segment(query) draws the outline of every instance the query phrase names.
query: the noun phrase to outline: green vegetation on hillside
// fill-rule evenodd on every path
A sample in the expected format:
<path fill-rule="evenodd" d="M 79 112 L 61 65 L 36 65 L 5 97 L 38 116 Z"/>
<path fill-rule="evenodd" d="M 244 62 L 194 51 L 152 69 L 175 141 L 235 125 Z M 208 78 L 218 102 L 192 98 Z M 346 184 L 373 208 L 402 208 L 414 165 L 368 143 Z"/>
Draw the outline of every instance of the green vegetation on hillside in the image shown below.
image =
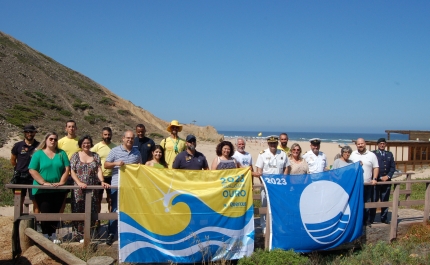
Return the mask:
<path fill-rule="evenodd" d="M 9 206 L 13 205 L 13 194 L 11 190 L 4 187 L 7 183 L 8 185 L 13 175 L 13 168 L 9 160 L 0 157 L 0 206 Z"/>
<path fill-rule="evenodd" d="M 35 120 L 44 116 L 43 112 L 42 112 L 38 110 L 27 107 L 20 105 L 14 105 L 12 109 L 10 109 L 6 110 L 7 116 L 5 117 L 7 122 L 19 127 L 23 127 L 26 124 L 31 123 L 29 122 Z"/>

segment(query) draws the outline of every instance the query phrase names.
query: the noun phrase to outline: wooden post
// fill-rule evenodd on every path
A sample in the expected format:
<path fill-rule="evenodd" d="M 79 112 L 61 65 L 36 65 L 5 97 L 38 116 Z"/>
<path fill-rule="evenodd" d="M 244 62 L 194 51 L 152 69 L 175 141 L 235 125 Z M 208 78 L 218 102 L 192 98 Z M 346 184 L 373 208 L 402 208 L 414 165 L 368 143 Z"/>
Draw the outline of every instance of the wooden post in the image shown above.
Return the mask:
<path fill-rule="evenodd" d="M 20 220 L 19 227 L 19 235 L 20 245 L 22 253 L 23 253 L 29 248 L 33 245 L 33 241 L 25 234 L 25 229 L 28 228 L 34 229 L 34 219 L 23 219 L 25 220 Z"/>
<path fill-rule="evenodd" d="M 391 241 L 397 238 L 397 232 L 398 212 L 399 199 L 400 189 L 400 184 L 396 184 L 395 182 L 393 183 L 394 187 L 393 202 L 392 216 L 391 221 L 390 240 Z"/>
<path fill-rule="evenodd" d="M 21 216 L 22 210 L 21 198 L 22 194 L 21 189 L 15 189 L 14 194 L 14 221 L 15 221 Z"/>
<path fill-rule="evenodd" d="M 271 220 L 270 215 L 268 210 L 269 208 L 269 206 L 267 206 L 266 219 L 266 226 L 265 243 L 265 249 L 270 250 L 269 248 L 270 246 L 271 232 Z"/>
<path fill-rule="evenodd" d="M 86 262 L 78 258 L 69 252 L 63 249 L 62 247 L 58 246 L 45 237 L 41 234 L 37 232 L 30 228 L 26 228 L 25 230 L 25 234 L 29 237 L 35 242 L 63 261 L 67 264 L 86 265 Z"/>
<path fill-rule="evenodd" d="M 85 190 L 85 211 L 84 230 L 84 246 L 88 246 L 90 244 L 91 240 L 91 217 L 92 211 L 91 207 L 92 203 L 92 190 L 86 189 Z"/>
<path fill-rule="evenodd" d="M 412 184 L 409 182 L 407 183 L 406 184 L 406 190 L 410 190 L 410 193 L 405 194 L 405 201 L 410 201 L 411 192 L 412 192 L 411 190 Z M 406 182 L 407 181 L 411 181 L 411 173 L 409 172 L 407 172 L 406 178 Z M 413 208 L 410 206 L 408 206 L 408 208 Z"/>
<path fill-rule="evenodd" d="M 425 201 L 424 207 L 423 220 L 424 224 L 426 224 L 429 219 L 430 209 L 430 184 L 428 181 L 426 184 Z"/>

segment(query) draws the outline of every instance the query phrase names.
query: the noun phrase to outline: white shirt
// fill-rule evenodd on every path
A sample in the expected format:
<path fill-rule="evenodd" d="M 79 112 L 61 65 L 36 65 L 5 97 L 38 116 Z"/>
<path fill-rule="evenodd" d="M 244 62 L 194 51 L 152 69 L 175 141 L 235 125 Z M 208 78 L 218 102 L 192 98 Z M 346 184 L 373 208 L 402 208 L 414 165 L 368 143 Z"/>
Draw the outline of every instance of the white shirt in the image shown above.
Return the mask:
<path fill-rule="evenodd" d="M 304 160 L 308 163 L 309 171 L 311 174 L 323 172 L 324 170 L 327 166 L 327 160 L 326 156 L 323 152 L 319 151 L 318 156 L 313 153 L 312 150 L 310 150 L 307 152 L 302 156 Z"/>
<path fill-rule="evenodd" d="M 353 151 L 350 157 L 350 158 L 354 163 L 360 161 L 364 164 L 362 165 L 363 171 L 363 173 L 364 183 L 369 182 L 371 182 L 373 173 L 373 168 L 379 168 L 379 164 L 376 156 L 374 153 L 367 150 L 362 154 L 361 154 L 356 150 L 357 151 Z"/>
<path fill-rule="evenodd" d="M 245 168 L 243 167 L 248 167 L 252 165 L 252 155 L 247 152 L 246 152 L 243 154 L 237 151 L 236 150 L 234 154 L 232 157 L 236 159 L 236 160 L 240 165 L 240 167 Z"/>
<path fill-rule="evenodd" d="M 265 174 L 283 174 L 286 167 L 288 167 L 290 164 L 289 160 L 285 152 L 278 149 L 277 148 L 276 153 L 274 156 L 271 152 L 269 147 L 267 149 L 260 153 L 257 159 L 255 166 L 262 169 L 264 175 Z"/>

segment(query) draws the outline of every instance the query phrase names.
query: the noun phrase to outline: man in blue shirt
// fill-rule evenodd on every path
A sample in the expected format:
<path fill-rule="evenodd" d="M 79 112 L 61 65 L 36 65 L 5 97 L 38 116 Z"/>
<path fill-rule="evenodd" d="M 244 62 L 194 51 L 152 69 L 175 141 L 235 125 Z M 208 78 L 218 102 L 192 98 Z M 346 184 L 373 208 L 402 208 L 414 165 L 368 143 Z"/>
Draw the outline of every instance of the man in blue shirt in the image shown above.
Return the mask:
<path fill-rule="evenodd" d="M 390 201 L 389 200 L 391 188 L 391 179 L 395 171 L 395 163 L 393 154 L 389 151 L 385 150 L 386 146 L 386 142 L 385 138 L 381 138 L 377 140 L 378 150 L 373 151 L 378 159 L 379 167 L 379 173 L 377 177 L 377 182 L 387 182 L 387 185 L 379 185 L 375 186 L 374 195 L 372 201 L 376 202 L 379 200 L 382 202 Z M 388 215 L 388 207 L 381 207 L 381 223 L 389 224 Z M 372 208 L 370 211 L 370 222 L 373 223 L 376 215 L 376 209 Z"/>
<path fill-rule="evenodd" d="M 145 136 L 146 130 L 145 126 L 142 124 L 138 124 L 136 127 L 136 131 L 137 137 L 134 138 L 133 147 L 139 150 L 141 154 L 142 160 L 142 164 L 145 164 L 150 156 L 152 148 L 156 145 L 155 144 L 153 140 Z"/>
<path fill-rule="evenodd" d="M 108 156 L 104 165 L 104 169 L 112 169 L 112 177 L 111 186 L 119 186 L 118 178 L 119 172 L 120 167 L 126 164 L 141 164 L 142 161 L 140 151 L 133 147 L 134 132 L 130 131 L 125 131 L 123 138 L 123 144 L 112 148 Z M 114 240 L 114 237 L 117 232 L 118 226 L 117 228 L 118 220 L 111 220 L 109 224 L 109 234 L 106 243 L 111 246 Z M 111 202 L 112 212 L 116 212 L 118 209 L 118 189 L 111 189 Z"/>

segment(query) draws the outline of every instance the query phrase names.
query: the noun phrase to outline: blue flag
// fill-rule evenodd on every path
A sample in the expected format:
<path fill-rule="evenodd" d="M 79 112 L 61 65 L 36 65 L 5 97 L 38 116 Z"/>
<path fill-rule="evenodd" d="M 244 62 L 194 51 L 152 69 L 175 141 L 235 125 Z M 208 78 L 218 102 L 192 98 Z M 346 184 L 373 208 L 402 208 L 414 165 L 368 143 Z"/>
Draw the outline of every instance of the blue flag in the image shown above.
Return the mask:
<path fill-rule="evenodd" d="M 297 252 L 308 252 L 318 250 L 324 250 L 336 247 L 344 243 L 351 242 L 362 234 L 364 204 L 363 191 L 363 170 L 358 162 L 345 167 L 316 174 L 298 175 L 263 175 L 264 185 L 268 193 L 268 210 L 271 217 L 271 234 L 265 236 L 270 236 L 270 249 L 278 248 L 288 250 L 292 249 Z"/>

